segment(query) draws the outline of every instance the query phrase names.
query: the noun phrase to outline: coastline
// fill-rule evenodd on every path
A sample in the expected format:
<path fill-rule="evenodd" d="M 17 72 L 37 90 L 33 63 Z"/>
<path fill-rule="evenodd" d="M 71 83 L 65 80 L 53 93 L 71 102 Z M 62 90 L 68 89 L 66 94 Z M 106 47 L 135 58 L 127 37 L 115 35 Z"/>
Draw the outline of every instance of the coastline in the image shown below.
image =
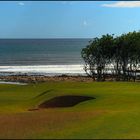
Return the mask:
<path fill-rule="evenodd" d="M 53 76 L 36 75 L 35 75 L 10 75 L 6 76 L 0 76 L 0 81 L 9 82 L 13 82 L 28 83 L 34 83 L 47 82 L 52 81 L 56 82 L 63 81 L 80 82 L 93 82 L 93 79 L 91 77 L 79 75 L 73 76 L 72 74 L 71 76 L 67 75 Z"/>

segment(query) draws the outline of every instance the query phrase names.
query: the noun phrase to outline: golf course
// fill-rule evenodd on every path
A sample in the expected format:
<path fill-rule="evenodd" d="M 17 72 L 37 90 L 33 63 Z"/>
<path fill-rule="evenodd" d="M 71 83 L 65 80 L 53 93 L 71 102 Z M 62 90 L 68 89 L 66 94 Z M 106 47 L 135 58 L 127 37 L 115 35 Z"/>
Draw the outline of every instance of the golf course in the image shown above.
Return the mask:
<path fill-rule="evenodd" d="M 1 84 L 0 85 L 0 138 L 22 138 L 26 139 L 27 138 L 43 139 L 62 138 L 60 139 L 67 138 L 71 139 L 78 138 L 84 138 L 96 139 L 129 138 L 133 139 L 136 138 L 140 138 L 140 82 L 73 82 L 49 82 L 23 85 Z"/>

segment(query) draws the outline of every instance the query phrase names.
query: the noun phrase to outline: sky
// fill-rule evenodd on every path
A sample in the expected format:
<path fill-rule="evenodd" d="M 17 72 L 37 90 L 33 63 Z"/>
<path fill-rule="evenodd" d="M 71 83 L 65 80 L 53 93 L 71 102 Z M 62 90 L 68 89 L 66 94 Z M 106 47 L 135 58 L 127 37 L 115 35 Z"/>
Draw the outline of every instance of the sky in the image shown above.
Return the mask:
<path fill-rule="evenodd" d="M 4 1 L 0 1 L 0 38 L 91 38 L 98 37 L 104 34 L 113 34 L 118 35 L 129 32 L 134 31 L 140 31 L 140 1 L 81 1 L 40 1 Z"/>

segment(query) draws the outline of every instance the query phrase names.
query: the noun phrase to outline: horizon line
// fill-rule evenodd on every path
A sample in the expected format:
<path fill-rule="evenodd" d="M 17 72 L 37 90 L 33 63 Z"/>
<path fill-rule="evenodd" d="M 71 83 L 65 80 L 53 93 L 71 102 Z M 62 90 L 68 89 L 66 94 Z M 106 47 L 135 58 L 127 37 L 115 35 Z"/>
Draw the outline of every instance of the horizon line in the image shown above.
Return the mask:
<path fill-rule="evenodd" d="M 0 40 L 5 39 L 93 39 L 91 37 L 89 38 L 86 37 L 86 38 L 81 37 L 83 38 L 78 37 L 80 38 L 75 38 L 69 37 L 71 38 L 0 38 Z M 94 38 L 94 37 L 93 36 L 93 38 Z"/>

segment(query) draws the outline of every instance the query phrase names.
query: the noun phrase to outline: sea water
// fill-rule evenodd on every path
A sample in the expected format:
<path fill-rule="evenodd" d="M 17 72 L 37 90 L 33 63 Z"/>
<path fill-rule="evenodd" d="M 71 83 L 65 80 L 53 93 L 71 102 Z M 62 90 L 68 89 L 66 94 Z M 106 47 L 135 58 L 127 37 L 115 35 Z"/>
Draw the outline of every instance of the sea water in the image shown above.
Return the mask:
<path fill-rule="evenodd" d="M 47 76 L 56 75 L 60 75 L 64 74 L 71 75 L 81 75 L 85 74 L 84 70 L 83 69 L 84 62 L 82 58 L 81 57 L 81 49 L 87 46 L 90 39 L 0 39 L 0 75 L 20 75 L 24 74 L 33 75 L 49 75 Z"/>

